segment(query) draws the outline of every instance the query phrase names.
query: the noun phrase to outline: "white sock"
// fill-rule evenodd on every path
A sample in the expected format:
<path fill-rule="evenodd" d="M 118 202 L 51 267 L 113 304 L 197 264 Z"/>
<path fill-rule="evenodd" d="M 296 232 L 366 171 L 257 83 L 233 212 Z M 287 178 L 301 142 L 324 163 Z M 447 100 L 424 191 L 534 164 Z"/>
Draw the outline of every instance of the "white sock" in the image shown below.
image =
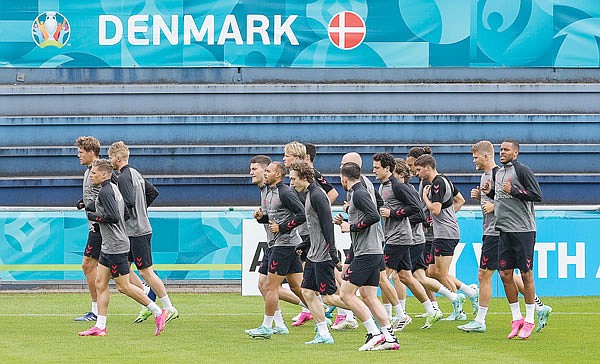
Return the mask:
<path fill-rule="evenodd" d="M 273 322 L 275 317 L 271 316 L 264 315 L 264 317 L 263 321 L 262 326 L 269 328 L 272 328 Z"/>
<path fill-rule="evenodd" d="M 364 324 L 364 325 L 367 330 L 367 332 L 373 335 L 377 335 L 381 332 L 380 331 L 375 322 L 373 319 L 374 318 L 368 318 L 370 319 L 362 323 Z"/>
<path fill-rule="evenodd" d="M 302 312 L 305 312 L 310 313 L 310 310 L 308 308 L 304 307 L 302 307 Z"/>
<path fill-rule="evenodd" d="M 345 310 L 346 315 L 346 319 L 355 320 L 355 317 L 353 311 L 349 310 Z"/>
<path fill-rule="evenodd" d="M 97 302 L 92 301 L 91 304 L 91 312 L 95 314 L 96 315 L 98 315 L 98 306 Z"/>
<path fill-rule="evenodd" d="M 387 314 L 388 318 L 391 318 L 392 316 L 392 305 L 389 303 L 384 303 L 383 306 Z"/>
<path fill-rule="evenodd" d="M 394 332 L 390 325 L 383 327 L 381 331 L 383 334 L 386 340 L 386 341 L 391 342 L 395 340 Z"/>
<path fill-rule="evenodd" d="M 337 307 L 337 315 L 342 316 L 346 316 L 348 310 L 344 309 L 340 307 Z"/>
<path fill-rule="evenodd" d="M 522 314 L 521 314 L 519 302 L 517 300 L 517 302 L 509 304 L 511 311 L 512 315 L 512 319 L 513 321 L 522 319 Z"/>
<path fill-rule="evenodd" d="M 406 299 L 400 299 L 399 302 L 402 308 L 402 310 L 405 314 L 406 312 Z"/>
<path fill-rule="evenodd" d="M 275 311 L 274 318 L 275 326 L 278 327 L 283 327 L 285 326 L 284 319 L 282 313 L 280 309 L 279 309 Z"/>
<path fill-rule="evenodd" d="M 146 307 L 151 311 L 154 316 L 155 317 L 159 317 L 162 313 L 162 311 L 160 307 L 154 302 L 150 302 Z"/>
<path fill-rule="evenodd" d="M 330 332 L 329 332 L 326 321 L 324 321 L 316 324 L 319 335 L 325 338 L 327 338 L 331 336 Z"/>
<path fill-rule="evenodd" d="M 395 310 L 396 317 L 405 318 L 406 316 L 406 314 L 401 304 L 399 303 L 398 305 L 394 306 L 394 310 Z"/>
<path fill-rule="evenodd" d="M 163 308 L 171 310 L 172 308 L 173 310 L 173 306 L 168 295 L 163 296 L 165 297 L 160 298 L 162 305 Z"/>
<path fill-rule="evenodd" d="M 463 283 L 459 289 L 459 290 L 463 292 L 468 296 L 470 297 L 476 294 L 477 291 L 473 288 Z"/>
<path fill-rule="evenodd" d="M 433 301 L 431 301 L 431 303 L 435 310 L 439 310 L 439 306 L 437 300 Z"/>
<path fill-rule="evenodd" d="M 148 295 L 149 291 L 150 293 L 150 288 L 147 284 L 143 283 L 142 286 L 143 286 L 143 290 L 145 295 Z"/>
<path fill-rule="evenodd" d="M 488 307 L 479 306 L 478 309 L 477 315 L 474 320 L 482 324 L 485 324 L 485 321 L 488 310 Z"/>
<path fill-rule="evenodd" d="M 458 297 L 456 293 L 453 292 L 444 286 L 442 285 L 438 291 L 438 293 L 439 293 L 447 298 L 451 301 L 455 301 L 457 298 Z"/>
<path fill-rule="evenodd" d="M 423 301 L 423 305 L 427 314 L 434 314 L 435 312 L 435 311 L 434 307 L 432 303 L 428 298 L 424 303 Z"/>
<path fill-rule="evenodd" d="M 534 316 L 535 308 L 535 304 L 525 304 L 526 313 L 525 322 L 532 323 L 534 323 Z"/>
<path fill-rule="evenodd" d="M 97 318 L 97 320 L 95 326 L 100 329 L 105 329 L 106 327 L 107 316 L 102 315 L 98 315 Z"/>

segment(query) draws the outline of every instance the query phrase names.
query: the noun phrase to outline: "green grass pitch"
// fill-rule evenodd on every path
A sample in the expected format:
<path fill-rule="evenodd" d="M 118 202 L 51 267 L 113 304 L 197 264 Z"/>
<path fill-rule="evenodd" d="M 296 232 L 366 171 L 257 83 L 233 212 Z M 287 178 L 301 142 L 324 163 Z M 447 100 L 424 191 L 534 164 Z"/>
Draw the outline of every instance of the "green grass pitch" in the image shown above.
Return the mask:
<path fill-rule="evenodd" d="M 171 294 L 172 300 L 180 312 L 180 318 L 170 323 L 159 337 L 154 337 L 154 324 L 152 318 L 141 324 L 132 323 L 140 307 L 130 299 L 118 293 L 112 293 L 106 337 L 78 337 L 76 333 L 91 327 L 93 323 L 72 321 L 74 317 L 89 309 L 88 295 L 81 293 L 0 293 L 0 356 L 2 363 L 247 363 L 336 363 L 383 362 L 504 363 L 564 363 L 569 362 L 600 363 L 600 348 L 597 329 L 600 325 L 600 297 L 586 297 L 544 298 L 545 303 L 554 307 L 547 327 L 527 340 L 507 340 L 506 336 L 510 330 L 510 313 L 505 299 L 493 299 L 487 321 L 488 332 L 484 334 L 462 333 L 455 327 L 465 322 L 438 322 L 430 330 L 421 330 L 422 319 L 417 319 L 398 335 L 401 345 L 400 351 L 374 352 L 357 352 L 358 347 L 364 342 L 364 327 L 348 332 L 333 332 L 335 345 L 304 345 L 314 336 L 314 326 L 312 321 L 298 328 L 291 327 L 291 318 L 300 310 L 283 302 L 281 306 L 291 335 L 275 336 L 271 340 L 252 339 L 244 334 L 244 329 L 258 327 L 262 321 L 263 307 L 261 297 L 242 297 L 237 294 Z M 422 311 L 422 306 L 410 296 L 406 310 L 413 315 Z M 440 300 L 443 309 L 447 314 L 452 309 L 447 301 Z"/>

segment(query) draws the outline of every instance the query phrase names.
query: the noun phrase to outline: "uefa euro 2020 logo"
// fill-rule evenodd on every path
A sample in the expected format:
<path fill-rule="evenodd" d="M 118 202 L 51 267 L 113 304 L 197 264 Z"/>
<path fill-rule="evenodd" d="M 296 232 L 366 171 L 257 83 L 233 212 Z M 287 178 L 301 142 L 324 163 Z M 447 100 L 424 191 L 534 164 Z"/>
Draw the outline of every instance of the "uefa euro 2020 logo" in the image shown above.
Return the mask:
<path fill-rule="evenodd" d="M 34 41 L 39 47 L 44 48 L 50 46 L 61 48 L 66 44 L 67 44 L 70 38 L 71 30 L 68 20 L 60 13 L 53 11 L 49 11 L 39 15 L 34 21 L 32 25 L 32 37 Z"/>

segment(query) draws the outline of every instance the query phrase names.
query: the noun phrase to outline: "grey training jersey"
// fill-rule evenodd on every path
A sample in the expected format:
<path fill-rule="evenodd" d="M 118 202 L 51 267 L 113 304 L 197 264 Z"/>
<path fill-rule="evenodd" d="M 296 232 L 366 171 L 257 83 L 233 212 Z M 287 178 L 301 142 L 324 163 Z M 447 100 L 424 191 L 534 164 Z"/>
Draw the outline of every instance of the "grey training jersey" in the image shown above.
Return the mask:
<path fill-rule="evenodd" d="M 495 229 L 496 221 L 495 212 L 493 211 L 490 213 L 483 213 L 483 236 L 498 236 L 499 232 Z M 488 172 L 484 172 L 481 177 L 480 182 L 480 190 L 483 191 L 483 186 L 488 182 L 494 189 L 493 182 L 493 169 Z M 480 203 L 482 207 L 488 202 L 494 203 L 494 200 L 486 195 L 485 193 L 481 192 L 481 198 Z"/>
<path fill-rule="evenodd" d="M 421 204 L 422 210 L 426 219 L 426 223 L 423 226 L 424 234 L 426 241 L 432 241 L 434 238 L 432 222 L 432 216 L 422 198 L 423 194 L 423 190 L 424 186 L 429 184 L 420 180 L 419 183 L 418 194 Z"/>
<path fill-rule="evenodd" d="M 122 168 L 118 180 L 118 186 L 130 214 L 130 219 L 126 221 L 125 225 L 128 236 L 133 237 L 137 237 L 147 235 L 152 233 L 152 229 L 148 215 L 146 197 L 147 192 L 146 187 L 148 183 L 137 170 L 127 165 Z"/>
<path fill-rule="evenodd" d="M 329 199 L 323 190 L 316 182 L 312 182 L 309 186 L 307 191 L 305 204 L 306 218 L 306 223 L 310 237 L 311 245 L 306 257 L 312 262 L 322 262 L 332 260 L 331 253 L 332 247 L 335 255 L 334 232 L 332 218 L 332 213 Z"/>
<path fill-rule="evenodd" d="M 362 175 L 361 176 L 361 182 L 366 188 L 374 204 L 377 206 L 377 202 L 376 191 L 372 182 L 366 176 Z M 382 244 L 384 243 L 385 239 L 385 237 L 382 224 L 378 223 L 375 227 L 378 241 Z"/>
<path fill-rule="evenodd" d="M 269 189 L 267 185 L 262 185 L 264 186 L 259 186 L 260 192 L 261 205 L 261 209 L 265 214 L 267 210 L 266 200 L 268 189 Z M 264 228 L 266 233 L 267 239 L 268 248 L 272 248 L 274 241 L 274 234 L 270 231 L 268 223 L 263 223 Z"/>
<path fill-rule="evenodd" d="M 503 232 L 527 232 L 536 231 L 536 225 L 534 207 L 534 202 L 540 202 L 542 199 L 542 193 L 538 183 L 531 170 L 517 161 L 513 161 L 500 168 L 496 174 L 495 181 L 495 197 L 496 229 Z M 505 181 L 511 181 L 512 185 L 512 189 L 510 193 L 503 192 L 502 186 Z"/>
<path fill-rule="evenodd" d="M 373 201 L 365 186 L 359 182 L 354 185 L 348 193 L 349 199 L 348 218 L 353 251 L 355 256 L 371 254 L 383 254 L 382 245 L 377 233 L 377 227 L 380 220 L 376 205 Z"/>
<path fill-rule="evenodd" d="M 83 202 L 85 206 L 89 206 L 95 203 L 96 198 L 101 187 L 100 185 L 94 185 L 91 180 L 91 166 L 88 166 L 84 173 L 83 182 Z M 88 221 L 88 228 L 92 228 L 91 227 L 93 223 L 90 221 Z"/>
<path fill-rule="evenodd" d="M 265 199 L 266 205 L 266 212 L 258 222 L 265 223 L 269 223 L 269 221 L 273 221 L 279 225 L 279 232 L 272 235 L 272 239 L 269 243 L 269 246 L 296 246 L 302 242 L 296 228 L 306 221 L 305 216 L 304 207 L 297 195 L 289 186 L 279 182 L 274 186 L 268 188 L 267 194 Z"/>
<path fill-rule="evenodd" d="M 460 239 L 460 233 L 458 223 L 452 202 L 454 197 L 458 192 L 450 183 L 447 178 L 438 175 L 433 179 L 431 188 L 428 196 L 431 202 L 438 202 L 442 204 L 449 204 L 449 206 L 445 208 L 442 207 L 440 214 L 436 216 L 432 214 L 433 220 L 434 239 Z"/>
<path fill-rule="evenodd" d="M 386 245 L 412 245 L 413 241 L 411 225 L 408 217 L 417 213 L 420 208 L 419 203 L 411 193 L 406 184 L 399 182 L 393 175 L 390 179 L 380 185 L 379 192 L 384 201 L 384 207 L 390 210 L 390 217 L 383 217 L 384 232 Z"/>
<path fill-rule="evenodd" d="M 129 252 L 130 248 L 130 243 L 125 228 L 125 223 L 124 219 L 125 213 L 125 205 L 124 200 L 117 186 L 109 181 L 105 181 L 102 185 L 95 202 L 96 214 L 103 218 L 99 223 L 102 239 L 101 252 L 107 254 L 120 254 Z"/>

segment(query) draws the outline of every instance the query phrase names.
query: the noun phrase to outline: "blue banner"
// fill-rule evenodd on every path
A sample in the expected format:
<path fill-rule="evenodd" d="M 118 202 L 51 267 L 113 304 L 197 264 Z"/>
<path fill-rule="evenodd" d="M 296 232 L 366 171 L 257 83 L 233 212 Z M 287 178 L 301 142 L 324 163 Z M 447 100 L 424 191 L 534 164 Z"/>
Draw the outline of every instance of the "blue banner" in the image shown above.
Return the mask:
<path fill-rule="evenodd" d="M 171 212 L 152 210 L 150 214 L 153 231 L 152 245 L 155 268 L 161 278 L 173 280 L 218 279 L 241 280 L 242 258 L 242 220 L 251 218 L 252 210 L 192 211 Z M 42 211 L 32 212 L 4 211 L 0 214 L 0 280 L 9 281 L 50 280 L 84 280 L 80 265 L 87 236 L 87 222 L 82 212 L 74 211 Z M 550 296 L 600 295 L 600 237 L 594 232 L 600 221 L 600 213 L 589 211 L 537 211 L 538 229 L 534 270 L 538 295 Z M 477 282 L 478 259 L 481 249 L 481 212 L 477 209 L 458 212 L 462 239 L 455 254 L 456 262 L 454 269 L 458 278 L 467 283 Z M 502 283 L 496 278 L 494 288 L 494 295 L 503 295 Z"/>
<path fill-rule="evenodd" d="M 577 67 L 599 68 L 600 62 L 600 3 L 596 0 L 320 0 L 303 1 L 293 0 L 269 1 L 231 0 L 186 1 L 180 0 L 90 0 L 84 1 L 28 0 L 24 1 L 3 1 L 0 5 L 0 66 L 41 68 L 148 67 L 373 67 L 388 68 L 421 67 Z"/>

